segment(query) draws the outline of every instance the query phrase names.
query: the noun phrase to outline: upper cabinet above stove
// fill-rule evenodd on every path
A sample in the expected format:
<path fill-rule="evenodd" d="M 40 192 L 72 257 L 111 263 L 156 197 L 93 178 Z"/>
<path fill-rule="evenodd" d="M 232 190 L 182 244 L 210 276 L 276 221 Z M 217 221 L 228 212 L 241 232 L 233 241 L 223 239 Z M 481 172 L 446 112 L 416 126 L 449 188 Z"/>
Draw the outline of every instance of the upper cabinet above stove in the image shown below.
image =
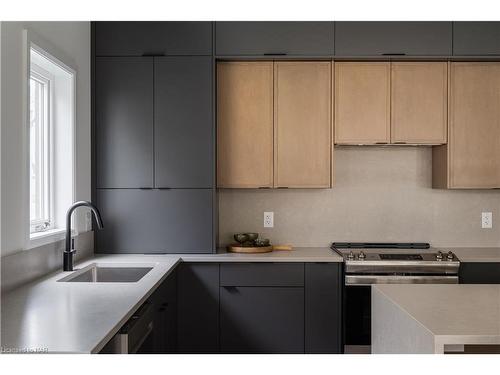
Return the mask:
<path fill-rule="evenodd" d="M 453 27 L 453 55 L 458 56 L 486 56 L 491 55 L 496 56 L 500 55 L 500 22 L 454 22 Z"/>
<path fill-rule="evenodd" d="M 418 56 L 450 56 L 452 51 L 452 22 L 335 22 L 335 56 L 388 56 L 395 55 Z"/>
<path fill-rule="evenodd" d="M 149 22 L 95 22 L 95 50 L 96 56 L 125 56 L 164 55 L 212 55 L 212 22 Z"/>
<path fill-rule="evenodd" d="M 242 55 L 251 56 L 278 56 L 282 55 L 293 56 L 332 56 L 334 52 L 334 22 L 216 22 L 216 56 L 238 56 Z"/>

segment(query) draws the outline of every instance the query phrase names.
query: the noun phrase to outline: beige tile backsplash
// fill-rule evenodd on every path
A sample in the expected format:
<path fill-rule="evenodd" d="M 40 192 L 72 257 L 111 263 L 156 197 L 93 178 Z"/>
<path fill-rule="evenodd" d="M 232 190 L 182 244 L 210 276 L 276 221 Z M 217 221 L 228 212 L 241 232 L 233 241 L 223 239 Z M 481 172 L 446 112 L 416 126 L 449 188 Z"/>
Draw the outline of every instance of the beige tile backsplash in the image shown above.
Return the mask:
<path fill-rule="evenodd" d="M 219 245 L 225 245 L 232 241 L 232 233 L 248 231 L 258 232 L 275 243 L 290 243 L 296 246 L 327 246 L 333 241 L 418 241 L 429 242 L 435 246 L 500 246 L 500 190 L 437 190 L 431 188 L 431 169 L 432 153 L 430 147 L 368 147 L 338 147 L 335 151 L 335 183 L 333 189 L 294 189 L 284 190 L 224 189 L 219 191 Z M 481 211 L 493 211 L 493 229 L 481 229 Z M 263 211 L 274 211 L 274 228 L 263 228 Z"/>

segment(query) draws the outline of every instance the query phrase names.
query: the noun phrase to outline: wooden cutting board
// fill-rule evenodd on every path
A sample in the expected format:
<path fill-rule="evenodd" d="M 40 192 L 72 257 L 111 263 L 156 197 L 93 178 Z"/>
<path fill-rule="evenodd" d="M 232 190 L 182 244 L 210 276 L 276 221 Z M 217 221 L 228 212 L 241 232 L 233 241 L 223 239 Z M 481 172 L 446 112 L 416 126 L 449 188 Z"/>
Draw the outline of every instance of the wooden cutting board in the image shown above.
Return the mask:
<path fill-rule="evenodd" d="M 236 245 L 231 245 L 227 247 L 227 248 L 229 252 L 240 253 L 249 253 L 247 254 L 254 253 L 265 253 L 272 252 L 273 250 L 273 246 L 257 247 L 244 247 Z"/>

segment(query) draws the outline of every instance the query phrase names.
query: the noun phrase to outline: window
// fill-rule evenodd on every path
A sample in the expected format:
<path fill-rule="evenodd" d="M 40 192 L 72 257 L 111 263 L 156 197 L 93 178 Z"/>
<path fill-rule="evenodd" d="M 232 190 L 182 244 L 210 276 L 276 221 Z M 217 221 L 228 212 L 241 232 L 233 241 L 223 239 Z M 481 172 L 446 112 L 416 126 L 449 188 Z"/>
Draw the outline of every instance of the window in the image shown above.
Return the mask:
<path fill-rule="evenodd" d="M 53 55 L 51 45 L 46 49 L 31 41 L 27 45 L 28 56 L 27 83 L 27 143 L 29 165 L 27 173 L 29 177 L 29 196 L 25 196 L 29 203 L 29 223 L 27 223 L 27 248 L 36 247 L 62 239 L 66 227 L 65 217 L 66 211 L 74 200 L 74 149 L 75 79 L 76 75 L 74 70 Z"/>
<path fill-rule="evenodd" d="M 30 140 L 30 155 L 29 159 L 30 175 L 30 233 L 44 231 L 52 228 L 53 222 L 51 204 L 52 204 L 51 187 L 51 171 L 52 167 L 51 160 L 52 131 L 51 126 L 51 93 L 54 80 L 51 74 L 32 62 L 30 72 L 30 96 L 29 100 L 30 106 L 29 134 Z"/>

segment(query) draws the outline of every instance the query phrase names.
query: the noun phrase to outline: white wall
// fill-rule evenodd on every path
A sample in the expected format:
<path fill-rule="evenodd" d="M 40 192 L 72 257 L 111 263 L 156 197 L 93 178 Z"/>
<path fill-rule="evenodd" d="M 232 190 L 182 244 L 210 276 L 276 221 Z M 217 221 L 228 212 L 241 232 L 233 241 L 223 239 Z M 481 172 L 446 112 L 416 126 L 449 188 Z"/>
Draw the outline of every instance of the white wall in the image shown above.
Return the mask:
<path fill-rule="evenodd" d="M 1 257 L 11 255 L 22 251 L 25 244 L 23 214 L 23 177 L 24 171 L 22 148 L 23 106 L 22 90 L 23 48 L 22 32 L 24 28 L 28 28 L 59 50 L 72 60 L 71 64 L 77 71 L 76 84 L 76 177 L 75 196 L 76 200 L 91 200 L 91 150 L 90 127 L 90 22 L 1 22 L 1 122 Z M 47 246 L 37 250 L 48 252 L 48 256 L 52 256 L 54 246 Z M 84 222 L 81 211 L 77 230 L 84 231 Z M 78 241 L 85 243 L 84 247 L 89 247 L 92 241 Z"/>

